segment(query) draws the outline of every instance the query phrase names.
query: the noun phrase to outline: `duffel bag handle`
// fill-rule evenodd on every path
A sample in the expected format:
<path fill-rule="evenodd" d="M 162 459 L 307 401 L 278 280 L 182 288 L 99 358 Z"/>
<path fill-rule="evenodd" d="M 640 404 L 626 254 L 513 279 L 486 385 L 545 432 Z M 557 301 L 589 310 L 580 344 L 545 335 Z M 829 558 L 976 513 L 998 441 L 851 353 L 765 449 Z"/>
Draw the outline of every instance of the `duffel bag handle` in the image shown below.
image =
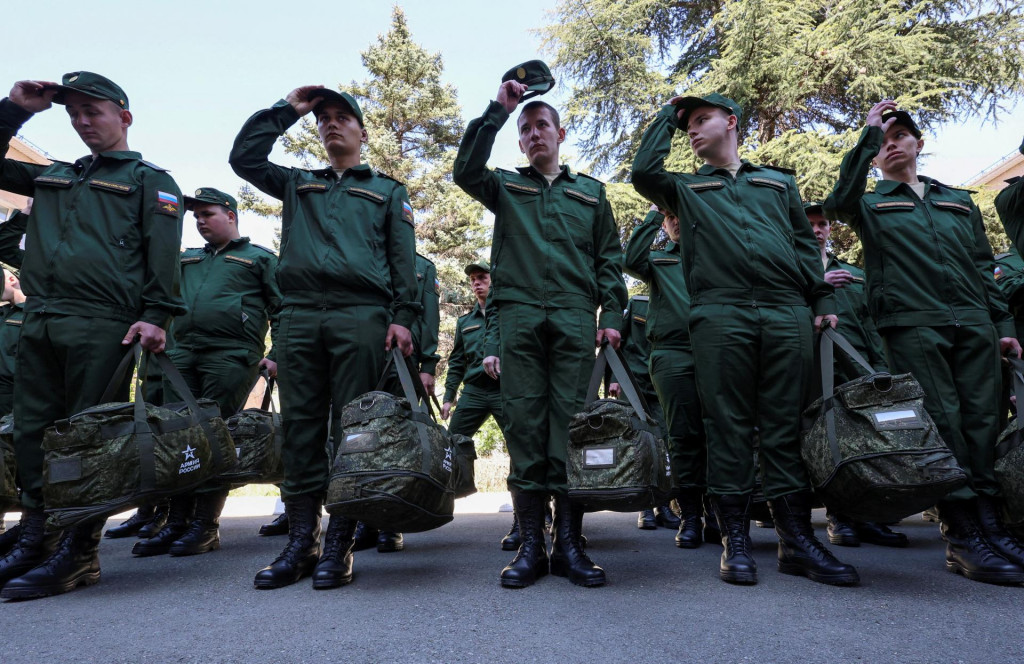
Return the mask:
<path fill-rule="evenodd" d="M 1010 365 L 1013 384 L 1013 393 L 1016 398 L 1016 408 L 1018 424 L 1018 429 L 1008 438 L 1002 441 L 997 447 L 995 453 L 995 458 L 1000 459 L 1021 444 L 1020 415 L 1024 402 L 1024 360 L 1017 356 L 1006 356 Z"/>
<path fill-rule="evenodd" d="M 428 413 L 432 421 L 437 421 L 429 401 L 429 397 L 418 375 L 414 370 L 411 359 L 403 356 L 396 346 L 389 355 L 375 390 L 382 390 L 387 380 L 389 368 L 393 365 L 396 369 L 403 392 L 403 396 L 407 399 L 415 412 Z"/>
<path fill-rule="evenodd" d="M 266 381 L 266 388 L 261 403 L 260 409 L 264 411 L 269 411 L 276 414 L 276 409 L 273 403 L 272 395 L 276 385 L 276 379 L 269 376 L 269 372 L 265 368 L 259 371 L 256 379 L 248 391 L 250 395 L 262 379 Z M 245 407 L 244 402 L 238 409 L 238 413 L 242 412 Z"/>
<path fill-rule="evenodd" d="M 619 384 L 629 404 L 645 423 L 651 423 L 646 402 L 636 386 L 636 380 L 630 369 L 621 360 L 617 352 L 605 341 L 599 351 L 592 374 L 585 403 L 586 407 L 597 400 L 600 387 L 604 379 L 606 368 L 610 368 L 613 376 Z"/>

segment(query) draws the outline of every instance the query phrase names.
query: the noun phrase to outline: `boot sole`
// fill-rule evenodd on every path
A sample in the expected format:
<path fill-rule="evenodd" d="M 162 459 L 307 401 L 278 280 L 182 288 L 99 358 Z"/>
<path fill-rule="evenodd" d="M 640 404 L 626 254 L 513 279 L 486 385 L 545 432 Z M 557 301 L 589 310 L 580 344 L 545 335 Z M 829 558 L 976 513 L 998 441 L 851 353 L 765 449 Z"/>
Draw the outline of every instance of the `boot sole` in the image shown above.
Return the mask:
<path fill-rule="evenodd" d="M 218 550 L 221 548 L 220 540 L 216 540 L 207 546 L 194 549 L 188 548 L 175 549 L 173 545 L 169 553 L 173 557 L 183 557 L 202 554 Z"/>
<path fill-rule="evenodd" d="M 283 583 L 267 580 L 254 580 L 254 588 L 263 590 L 283 588 L 294 584 L 309 576 L 313 573 L 312 569 L 301 573 L 296 579 Z"/>
<path fill-rule="evenodd" d="M 132 555 L 139 558 L 150 557 L 169 554 L 170 548 L 168 547 L 167 549 L 159 550 L 145 550 L 137 551 L 133 549 Z"/>
<path fill-rule="evenodd" d="M 519 579 L 508 579 L 504 577 L 500 578 L 501 586 L 504 587 L 514 589 L 529 587 L 548 574 L 548 567 L 546 563 L 543 569 L 534 569 L 534 579 L 528 581 Z"/>
<path fill-rule="evenodd" d="M 129 538 L 138 536 L 139 529 L 131 529 L 127 531 L 117 531 L 113 529 L 110 529 L 104 532 L 104 538 L 114 539 Z"/>
<path fill-rule="evenodd" d="M 1016 573 L 984 572 L 971 572 L 962 566 L 955 562 L 947 561 L 946 564 L 947 569 L 963 576 L 967 579 L 973 581 L 999 585 L 1016 585 L 1024 583 L 1024 574 Z"/>
<path fill-rule="evenodd" d="M 748 573 L 726 572 L 720 570 L 720 579 L 725 582 L 736 585 L 757 585 L 757 573 Z"/>
<path fill-rule="evenodd" d="M 553 576 L 557 576 L 563 578 L 567 578 L 575 585 L 583 587 L 597 587 L 605 585 L 607 581 L 605 577 L 589 579 L 583 579 L 575 578 L 570 574 L 568 570 L 557 564 L 552 561 L 550 572 Z"/>
<path fill-rule="evenodd" d="M 72 591 L 81 586 L 92 586 L 100 581 L 100 571 L 80 575 L 64 583 L 51 586 L 22 588 L 12 587 L 8 584 L 0 594 L 0 598 L 7 599 L 32 599 L 62 594 Z"/>
<path fill-rule="evenodd" d="M 404 544 L 399 544 L 398 546 L 390 545 L 385 547 L 377 546 L 378 553 L 386 553 L 399 552 L 404 550 Z"/>
<path fill-rule="evenodd" d="M 702 543 L 701 537 L 694 540 L 682 540 L 676 539 L 675 542 L 676 547 L 683 549 L 696 549 L 700 547 Z"/>
<path fill-rule="evenodd" d="M 842 535 L 834 536 L 829 533 L 828 538 L 829 543 L 837 546 L 852 547 L 857 547 L 861 546 L 861 540 L 855 537 L 844 536 Z"/>
<path fill-rule="evenodd" d="M 518 543 L 508 543 L 502 542 L 501 546 L 501 550 L 506 551 L 517 551 L 521 545 Z"/>
<path fill-rule="evenodd" d="M 312 587 L 317 590 L 331 589 L 341 587 L 350 584 L 354 578 L 351 574 L 340 579 L 319 580 L 314 579 L 312 583 Z"/>
<path fill-rule="evenodd" d="M 796 563 L 786 563 L 778 562 L 778 572 L 795 576 L 803 576 L 815 582 L 827 585 L 838 586 L 851 586 L 859 584 L 860 580 L 858 574 L 852 574 L 824 575 L 811 571 Z"/>
<path fill-rule="evenodd" d="M 659 526 L 655 525 L 647 524 L 642 525 L 638 524 L 637 528 L 640 530 L 657 530 Z"/>

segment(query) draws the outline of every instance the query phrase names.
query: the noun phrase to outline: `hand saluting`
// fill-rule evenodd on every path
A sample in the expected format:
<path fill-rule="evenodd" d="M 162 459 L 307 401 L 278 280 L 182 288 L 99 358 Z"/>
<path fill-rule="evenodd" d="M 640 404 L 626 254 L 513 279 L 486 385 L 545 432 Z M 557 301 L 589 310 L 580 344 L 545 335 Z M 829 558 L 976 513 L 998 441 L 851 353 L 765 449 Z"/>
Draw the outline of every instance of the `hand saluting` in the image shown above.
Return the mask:
<path fill-rule="evenodd" d="M 30 113 L 37 113 L 49 109 L 52 105 L 52 101 L 58 90 L 52 86 L 57 86 L 57 83 L 45 81 L 26 81 L 18 81 L 9 93 L 9 100 Z"/>
<path fill-rule="evenodd" d="M 525 84 L 510 80 L 503 83 L 499 88 L 496 101 L 504 106 L 507 112 L 511 114 L 517 107 L 528 88 Z"/>
<path fill-rule="evenodd" d="M 316 104 L 321 100 L 320 96 L 309 98 L 309 93 L 314 90 L 322 89 L 324 85 L 306 85 L 295 89 L 288 94 L 285 98 L 293 107 L 298 115 L 301 117 L 312 111 Z"/>
<path fill-rule="evenodd" d="M 873 106 L 869 112 L 866 121 L 867 126 L 875 126 L 881 128 L 884 133 L 895 120 L 895 118 L 891 118 L 883 123 L 882 116 L 888 112 L 897 110 L 898 106 L 894 100 L 882 100 Z"/>

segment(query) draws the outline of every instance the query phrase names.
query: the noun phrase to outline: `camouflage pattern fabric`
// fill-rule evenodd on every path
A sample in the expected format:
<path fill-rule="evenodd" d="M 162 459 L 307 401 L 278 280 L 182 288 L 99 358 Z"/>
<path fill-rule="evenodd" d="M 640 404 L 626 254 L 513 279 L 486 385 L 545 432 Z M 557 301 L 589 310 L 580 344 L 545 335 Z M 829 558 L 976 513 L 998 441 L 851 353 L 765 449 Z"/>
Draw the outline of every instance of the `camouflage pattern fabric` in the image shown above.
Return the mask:
<path fill-rule="evenodd" d="M 284 470 L 282 453 L 284 434 L 280 416 L 272 404 L 273 379 L 269 380 L 262 407 L 243 410 L 227 419 L 226 424 L 234 443 L 238 463 L 234 469 L 219 476 L 218 480 L 237 486 L 251 483 L 270 484 L 278 484 L 284 481 Z"/>
<path fill-rule="evenodd" d="M 474 462 L 477 458 L 474 440 L 470 437 L 459 434 L 449 434 L 450 443 L 456 448 L 456 464 L 453 470 L 454 474 L 453 485 L 454 495 L 456 499 L 471 495 L 477 491 L 475 484 Z"/>
<path fill-rule="evenodd" d="M 419 532 L 433 529 L 452 521 L 454 505 L 453 483 L 456 465 L 456 450 L 444 428 L 436 424 L 427 413 L 414 409 L 409 399 L 381 391 L 371 391 L 344 406 L 341 418 L 342 434 L 339 439 L 327 493 L 327 511 L 361 521 L 372 528 L 403 532 Z"/>
<path fill-rule="evenodd" d="M 0 514 L 19 504 L 19 496 L 16 484 L 16 461 L 13 443 L 13 415 L 5 415 L 0 421 Z"/>
<path fill-rule="evenodd" d="M 1016 526 L 1024 526 L 1024 446 L 1018 425 L 1022 406 L 1024 402 L 1024 363 L 1019 359 L 1010 357 L 1009 361 L 1012 369 L 1013 389 L 1016 399 L 1018 415 L 1000 435 L 996 446 L 994 471 L 1005 506 L 1005 519 L 1008 524 Z"/>

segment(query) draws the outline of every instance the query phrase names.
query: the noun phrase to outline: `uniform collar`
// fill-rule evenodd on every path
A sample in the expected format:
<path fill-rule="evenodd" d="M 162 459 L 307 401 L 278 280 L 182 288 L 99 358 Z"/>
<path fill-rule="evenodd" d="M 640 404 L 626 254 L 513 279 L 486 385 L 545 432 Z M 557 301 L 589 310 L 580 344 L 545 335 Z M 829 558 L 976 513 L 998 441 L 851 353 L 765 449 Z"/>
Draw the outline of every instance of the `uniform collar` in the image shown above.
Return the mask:
<path fill-rule="evenodd" d="M 572 170 L 570 166 L 562 164 L 560 167 L 561 174 L 557 177 L 564 177 L 574 182 L 578 179 L 578 174 Z M 531 166 L 530 166 L 515 168 L 521 174 L 532 177 L 534 176 L 545 177 Z"/>
<path fill-rule="evenodd" d="M 224 248 L 218 251 L 212 244 L 208 243 L 204 246 L 204 250 L 209 253 L 216 254 L 223 253 L 231 249 L 244 245 L 250 241 L 249 237 L 243 236 L 229 241 Z"/>
<path fill-rule="evenodd" d="M 360 178 L 366 178 L 373 175 L 373 171 L 367 163 L 361 163 L 356 166 L 351 167 L 345 170 L 343 174 L 351 174 Z M 327 167 L 328 168 L 317 169 L 310 171 L 315 175 L 330 178 L 341 179 L 333 168 Z"/>
<path fill-rule="evenodd" d="M 901 185 L 906 185 L 908 189 L 910 187 L 905 182 L 886 180 L 879 180 L 875 186 L 875 192 L 884 195 L 889 195 L 899 190 Z M 919 181 L 926 184 L 926 192 L 933 187 L 940 189 L 948 188 L 940 182 L 927 176 L 918 175 Z"/>
<path fill-rule="evenodd" d="M 106 151 L 99 153 L 99 157 L 106 160 L 135 161 L 141 161 L 142 157 L 141 153 L 133 151 Z M 86 155 L 75 162 L 75 167 L 85 167 L 93 162 L 93 155 Z"/>
<path fill-rule="evenodd" d="M 827 260 L 826 269 L 834 264 L 839 265 L 843 264 L 833 253 L 829 252 L 827 254 Z"/>
<path fill-rule="evenodd" d="M 664 251 L 668 253 L 673 253 L 678 254 L 680 250 L 679 248 L 679 244 L 670 240 L 669 240 L 665 246 Z"/>
<path fill-rule="evenodd" d="M 711 175 L 717 172 L 729 173 L 728 169 L 714 167 L 706 163 L 698 169 L 697 173 L 701 175 Z M 761 167 L 744 159 L 741 159 L 739 169 L 737 170 L 737 174 L 746 170 L 756 170 L 761 168 Z"/>

